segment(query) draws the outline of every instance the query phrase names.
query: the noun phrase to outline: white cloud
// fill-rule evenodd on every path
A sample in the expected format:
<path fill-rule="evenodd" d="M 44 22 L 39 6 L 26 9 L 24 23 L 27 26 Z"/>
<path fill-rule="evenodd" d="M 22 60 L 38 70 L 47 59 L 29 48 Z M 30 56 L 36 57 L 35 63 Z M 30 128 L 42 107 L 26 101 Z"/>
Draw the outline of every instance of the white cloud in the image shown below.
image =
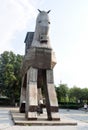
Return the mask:
<path fill-rule="evenodd" d="M 30 3 L 30 0 L 4 0 L 5 1 L 0 1 L 0 53 L 1 53 L 5 50 L 12 50 L 12 43 L 10 42 L 12 38 L 13 39 L 15 36 L 15 32 L 17 31 L 21 31 L 25 29 L 27 25 L 27 24 L 32 17 L 33 19 L 36 15 L 36 10 L 34 6 Z M 37 2 L 36 0 L 35 4 Z"/>

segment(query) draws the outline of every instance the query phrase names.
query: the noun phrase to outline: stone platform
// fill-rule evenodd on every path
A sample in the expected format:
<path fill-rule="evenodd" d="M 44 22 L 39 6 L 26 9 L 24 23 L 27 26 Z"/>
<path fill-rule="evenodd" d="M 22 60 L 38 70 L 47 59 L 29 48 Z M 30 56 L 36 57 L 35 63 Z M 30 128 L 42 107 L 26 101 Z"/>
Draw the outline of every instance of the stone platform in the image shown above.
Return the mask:
<path fill-rule="evenodd" d="M 11 110 L 11 113 L 13 121 L 15 125 L 22 125 L 27 126 L 25 125 L 30 126 L 34 126 L 35 125 L 36 126 L 43 125 L 41 126 L 46 125 L 77 125 L 77 122 L 72 120 L 71 121 L 64 118 L 60 118 L 60 120 L 56 120 L 48 121 L 47 119 L 47 115 L 45 110 L 43 113 L 43 114 L 38 115 L 38 119 L 36 120 L 28 120 L 25 118 L 25 114 L 23 113 L 19 113 L 19 110 L 17 109 L 13 110 Z"/>

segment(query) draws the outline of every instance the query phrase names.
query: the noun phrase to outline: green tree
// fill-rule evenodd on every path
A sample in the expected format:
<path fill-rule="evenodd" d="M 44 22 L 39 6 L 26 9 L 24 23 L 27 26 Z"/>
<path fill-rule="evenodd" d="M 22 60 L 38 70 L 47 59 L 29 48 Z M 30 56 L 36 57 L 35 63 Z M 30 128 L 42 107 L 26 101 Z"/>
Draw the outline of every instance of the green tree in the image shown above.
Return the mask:
<path fill-rule="evenodd" d="M 69 89 L 69 97 L 70 101 L 74 102 L 78 102 L 79 99 L 81 101 L 82 96 L 82 92 L 81 88 L 79 88 L 75 86 L 74 87 Z"/>
<path fill-rule="evenodd" d="M 17 99 L 18 101 L 19 99 L 20 92 L 21 82 L 21 78 L 20 71 L 21 63 L 23 58 L 24 57 L 20 55 L 16 55 L 12 52 L 4 51 L 6 52 L 3 52 L 0 56 L 0 89 L 1 95 L 4 95 L 10 98 L 12 103 L 13 105 Z"/>
<path fill-rule="evenodd" d="M 88 88 L 84 88 L 82 89 L 81 100 L 88 103 Z"/>
<path fill-rule="evenodd" d="M 58 100 L 62 102 L 66 102 L 66 100 L 68 93 L 68 88 L 67 84 L 60 84 L 57 88 L 56 86 L 56 91 Z"/>

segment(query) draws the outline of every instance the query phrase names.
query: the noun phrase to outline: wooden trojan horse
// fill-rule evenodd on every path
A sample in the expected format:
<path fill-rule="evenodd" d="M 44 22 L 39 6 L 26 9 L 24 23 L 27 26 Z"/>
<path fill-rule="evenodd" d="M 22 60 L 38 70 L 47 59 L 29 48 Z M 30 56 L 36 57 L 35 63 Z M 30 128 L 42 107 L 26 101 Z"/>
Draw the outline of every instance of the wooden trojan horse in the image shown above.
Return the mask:
<path fill-rule="evenodd" d="M 22 66 L 22 85 L 21 89 L 20 108 L 20 112 L 24 111 L 23 110 L 22 106 L 25 100 L 24 112 L 25 110 L 26 118 L 30 120 L 32 119 L 36 120 L 38 118 L 37 111 L 38 103 L 40 99 L 41 101 L 42 95 L 42 87 L 43 87 L 46 104 L 46 107 L 48 120 L 59 119 L 58 110 L 58 104 L 55 90 L 54 85 L 53 73 L 53 69 L 56 63 L 55 56 L 53 51 L 50 45 L 49 34 L 48 36 L 50 22 L 48 14 L 50 11 L 47 12 L 38 10 L 40 11 L 37 17 L 36 24 L 35 32 L 28 32 L 25 41 L 26 45 L 25 54 Z"/>

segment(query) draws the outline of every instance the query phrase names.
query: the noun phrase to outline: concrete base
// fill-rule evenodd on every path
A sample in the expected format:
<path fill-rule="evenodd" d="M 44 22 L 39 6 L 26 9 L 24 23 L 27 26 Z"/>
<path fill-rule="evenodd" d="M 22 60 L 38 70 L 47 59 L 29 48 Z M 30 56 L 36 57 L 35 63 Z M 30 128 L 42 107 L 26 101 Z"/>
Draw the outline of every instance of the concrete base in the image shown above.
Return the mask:
<path fill-rule="evenodd" d="M 51 121 L 47 120 L 47 115 L 45 111 L 44 113 L 36 116 L 38 117 L 37 120 L 27 120 L 25 117 L 25 113 L 19 113 L 18 109 L 16 109 L 11 111 L 12 118 L 14 122 L 15 125 L 30 125 L 28 126 L 33 125 L 77 125 L 77 122 L 73 121 L 65 120 L 67 119 L 62 119 L 58 118 L 58 120 L 53 120 Z"/>
<path fill-rule="evenodd" d="M 37 112 L 28 112 L 28 116 L 27 119 L 30 120 L 37 120 Z"/>

